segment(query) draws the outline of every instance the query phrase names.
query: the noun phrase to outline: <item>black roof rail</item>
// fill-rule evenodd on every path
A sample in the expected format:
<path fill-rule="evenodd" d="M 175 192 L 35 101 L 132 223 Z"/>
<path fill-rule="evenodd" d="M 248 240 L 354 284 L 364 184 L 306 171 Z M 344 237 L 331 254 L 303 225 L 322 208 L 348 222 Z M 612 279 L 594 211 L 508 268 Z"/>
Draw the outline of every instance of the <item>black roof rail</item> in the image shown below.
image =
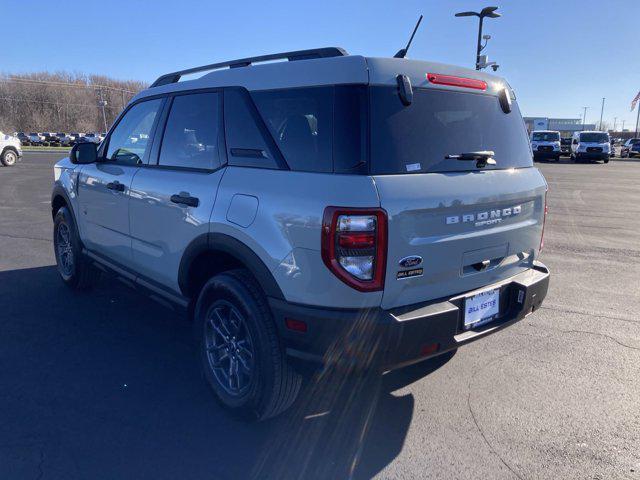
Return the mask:
<path fill-rule="evenodd" d="M 250 66 L 254 63 L 285 59 L 289 61 L 346 56 L 349 54 L 343 49 L 338 47 L 324 47 L 326 48 L 311 49 L 279 53 L 240 59 L 223 62 L 196 67 L 167 74 L 160 76 L 150 87 L 155 87 L 178 82 L 183 75 L 184 75 L 227 67 L 234 68 Z"/>

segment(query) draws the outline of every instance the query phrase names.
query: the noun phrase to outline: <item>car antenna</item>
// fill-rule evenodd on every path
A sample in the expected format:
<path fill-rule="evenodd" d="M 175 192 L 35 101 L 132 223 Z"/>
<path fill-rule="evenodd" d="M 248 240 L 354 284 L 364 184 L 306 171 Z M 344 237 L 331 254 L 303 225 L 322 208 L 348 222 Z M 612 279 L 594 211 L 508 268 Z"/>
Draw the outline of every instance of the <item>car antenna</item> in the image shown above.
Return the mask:
<path fill-rule="evenodd" d="M 394 58 L 405 58 L 409 49 L 416 32 L 423 18 L 423 15 L 420 15 L 420 16 L 408 42 L 406 47 L 402 49 L 399 50 L 394 56 Z"/>

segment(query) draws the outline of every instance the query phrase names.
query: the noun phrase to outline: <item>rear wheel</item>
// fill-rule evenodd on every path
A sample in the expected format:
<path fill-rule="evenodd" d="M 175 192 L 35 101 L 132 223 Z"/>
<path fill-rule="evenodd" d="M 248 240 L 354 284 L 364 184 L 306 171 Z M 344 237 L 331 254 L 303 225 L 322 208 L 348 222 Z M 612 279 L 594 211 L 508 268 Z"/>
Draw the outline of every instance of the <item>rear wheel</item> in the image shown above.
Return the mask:
<path fill-rule="evenodd" d="M 252 276 L 246 270 L 232 270 L 215 276 L 208 281 L 202 289 L 195 308 L 195 325 L 201 366 L 204 376 L 220 403 L 233 412 L 255 420 L 263 420 L 277 415 L 287 409 L 295 400 L 300 390 L 301 378 L 288 364 L 265 296 Z"/>
<path fill-rule="evenodd" d="M 91 287 L 99 275 L 98 271 L 90 265 L 82 253 L 81 245 L 75 223 L 72 215 L 67 207 L 61 207 L 56 214 L 54 220 L 54 249 L 56 260 L 57 268 L 61 278 L 68 286 L 78 289 L 87 289 Z"/>
<path fill-rule="evenodd" d="M 3 152 L 1 157 L 0 159 L 1 163 L 5 166 L 14 166 L 17 161 L 18 157 L 17 153 L 13 150 L 9 148 Z"/>

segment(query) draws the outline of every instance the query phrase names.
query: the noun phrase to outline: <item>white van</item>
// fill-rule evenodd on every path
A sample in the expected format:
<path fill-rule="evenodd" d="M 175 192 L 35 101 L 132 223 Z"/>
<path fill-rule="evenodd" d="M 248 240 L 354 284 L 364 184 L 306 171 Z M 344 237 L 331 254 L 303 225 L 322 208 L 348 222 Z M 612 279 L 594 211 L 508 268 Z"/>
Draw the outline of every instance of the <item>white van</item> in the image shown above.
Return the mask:
<path fill-rule="evenodd" d="M 532 131 L 530 140 L 535 161 L 536 160 L 544 158 L 552 158 L 559 162 L 561 154 L 560 131 L 540 130 Z"/>
<path fill-rule="evenodd" d="M 603 160 L 605 164 L 609 162 L 611 150 L 610 137 L 608 132 L 596 131 L 582 131 L 573 133 L 571 149 L 571 160 L 576 161 L 587 160 L 591 161 L 596 160 Z"/>

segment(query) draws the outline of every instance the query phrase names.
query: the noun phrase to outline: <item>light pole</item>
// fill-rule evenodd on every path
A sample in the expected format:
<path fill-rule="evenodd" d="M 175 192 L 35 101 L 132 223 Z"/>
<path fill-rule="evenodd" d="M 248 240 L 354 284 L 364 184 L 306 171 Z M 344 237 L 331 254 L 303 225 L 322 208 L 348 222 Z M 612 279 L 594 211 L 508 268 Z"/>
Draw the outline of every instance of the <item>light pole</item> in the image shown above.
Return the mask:
<path fill-rule="evenodd" d="M 601 113 L 600 119 L 600 123 L 599 130 L 602 131 L 603 114 L 605 102 L 605 98 L 603 96 L 602 100 Z"/>
<path fill-rule="evenodd" d="M 586 119 L 586 115 L 587 109 L 590 107 L 584 106 L 583 109 L 584 109 L 583 118 L 583 130 L 585 129 Z"/>
<path fill-rule="evenodd" d="M 475 16 L 479 18 L 479 26 L 477 43 L 476 66 L 475 70 L 480 70 L 480 54 L 484 47 L 482 45 L 482 37 L 483 21 L 485 17 L 493 18 L 497 18 L 501 16 L 501 14 L 495 12 L 499 7 L 485 7 L 479 12 L 468 11 L 464 12 L 460 12 L 455 14 L 456 17 L 460 17 Z"/>
<path fill-rule="evenodd" d="M 613 131 L 616 132 L 617 121 L 617 117 L 614 117 L 614 122 Z"/>

